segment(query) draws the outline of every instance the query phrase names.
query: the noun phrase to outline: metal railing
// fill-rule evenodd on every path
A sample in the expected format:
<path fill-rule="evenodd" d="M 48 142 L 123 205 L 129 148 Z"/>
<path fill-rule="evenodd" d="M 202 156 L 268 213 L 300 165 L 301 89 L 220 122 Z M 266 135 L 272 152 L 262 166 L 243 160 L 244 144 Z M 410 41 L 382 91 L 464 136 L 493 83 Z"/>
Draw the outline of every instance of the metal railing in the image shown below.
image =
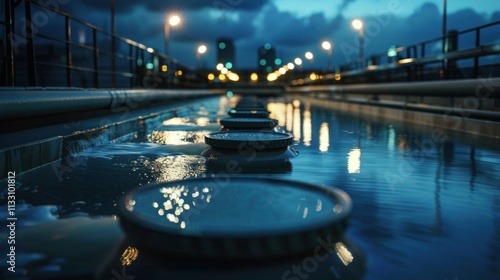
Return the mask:
<path fill-rule="evenodd" d="M 206 75 L 138 42 L 119 36 L 76 17 L 59 9 L 56 5 L 48 5 L 38 0 L 5 0 L 4 13 L 4 21 L 0 23 L 4 27 L 5 43 L 0 45 L 0 50 L 4 46 L 0 84 L 6 86 L 56 86 L 106 88 L 152 88 L 201 87 L 206 86 Z M 47 32 L 47 20 L 63 23 L 59 25 L 63 32 L 64 36 L 58 37 L 54 35 L 54 30 Z M 20 12 L 24 5 L 24 17 L 16 20 L 16 11 Z M 14 28 L 18 24 L 22 28 Z M 90 40 L 86 39 L 90 32 Z"/>
<path fill-rule="evenodd" d="M 338 66 L 335 72 L 316 72 L 314 76 L 304 77 L 295 77 L 291 79 L 291 85 L 342 83 L 375 82 L 407 81 L 424 80 L 434 80 L 460 78 L 476 78 L 485 73 L 481 73 L 481 67 L 486 72 L 496 72 L 496 76 L 500 74 L 500 21 L 496 21 L 487 24 L 461 31 L 451 31 L 445 36 L 402 47 L 391 47 L 388 52 L 363 58 L 349 64 Z M 481 34 L 486 32 L 488 28 L 497 28 L 489 31 L 497 40 L 492 42 L 485 42 L 481 38 Z M 480 57 L 490 57 L 493 62 L 489 64 L 480 62 Z M 461 67 L 456 63 L 472 60 Z M 464 47 L 459 46 L 460 39 L 467 43 Z"/>

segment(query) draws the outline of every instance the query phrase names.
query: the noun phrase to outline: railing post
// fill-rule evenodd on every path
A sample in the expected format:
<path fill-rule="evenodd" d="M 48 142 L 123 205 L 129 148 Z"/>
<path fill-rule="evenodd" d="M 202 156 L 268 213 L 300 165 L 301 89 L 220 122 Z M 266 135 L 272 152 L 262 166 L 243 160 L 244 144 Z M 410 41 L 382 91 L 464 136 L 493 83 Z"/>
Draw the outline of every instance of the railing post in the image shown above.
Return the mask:
<path fill-rule="evenodd" d="M 14 49 L 11 43 L 14 41 L 13 14 L 13 8 L 11 0 L 5 0 L 4 12 L 5 18 L 5 23 L 6 45 L 5 43 L 6 49 L 6 62 L 4 67 L 5 75 L 3 78 L 5 79 L 5 85 L 11 86 L 15 86 L 15 68 Z"/>
<path fill-rule="evenodd" d="M 26 36 L 26 52 L 27 66 L 28 82 L 28 86 L 36 86 L 37 82 L 36 81 L 36 66 L 34 50 L 33 37 L 34 37 L 32 21 L 31 4 L 31 0 L 25 0 L 25 14 L 26 22 L 25 26 Z"/>
<path fill-rule="evenodd" d="M 132 44 L 129 44 L 129 60 L 130 58 L 129 66 L 129 70 L 131 74 L 130 83 L 130 87 L 133 88 L 134 86 L 136 73 L 134 65 L 135 65 L 135 63 L 133 53 L 133 48 Z"/>
<path fill-rule="evenodd" d="M 71 75 L 72 60 L 71 49 L 71 25 L 69 17 L 65 16 L 65 37 L 66 41 L 65 45 L 66 59 L 66 72 L 67 86 L 70 87 L 72 86 Z"/>
<path fill-rule="evenodd" d="M 94 68 L 93 79 L 94 87 L 97 88 L 99 87 L 99 77 L 98 73 L 99 69 L 98 65 L 99 51 L 97 37 L 97 30 L 95 29 L 93 29 L 93 60 Z"/>
<path fill-rule="evenodd" d="M 111 6 L 111 56 L 111 84 L 112 88 L 116 88 L 116 38 L 115 33 L 116 35 L 115 16 L 115 0 L 111 0 L 110 2 Z"/>
<path fill-rule="evenodd" d="M 478 63 L 479 63 L 477 54 L 476 56 L 475 54 L 474 59 L 473 74 L 475 78 L 478 78 L 479 76 L 479 67 Z M 478 28 L 476 29 L 476 33 L 475 44 L 476 48 L 480 47 L 480 29 Z"/>

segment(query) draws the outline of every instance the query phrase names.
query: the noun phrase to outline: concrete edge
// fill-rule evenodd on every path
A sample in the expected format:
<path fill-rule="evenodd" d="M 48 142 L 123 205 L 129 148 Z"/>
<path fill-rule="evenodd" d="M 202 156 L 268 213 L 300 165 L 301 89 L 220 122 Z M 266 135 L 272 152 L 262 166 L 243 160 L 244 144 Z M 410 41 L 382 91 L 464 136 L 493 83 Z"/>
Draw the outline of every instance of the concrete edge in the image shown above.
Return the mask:
<path fill-rule="evenodd" d="M 144 129 L 145 125 L 151 122 L 157 121 L 159 117 L 174 117 L 179 110 L 186 109 L 182 107 L 177 107 L 152 114 L 95 127 L 67 135 L 52 137 L 7 148 L 0 151 L 0 180 L 6 178 L 8 171 L 14 171 L 17 173 L 22 173 L 47 164 L 51 164 L 56 175 L 60 180 L 66 172 L 71 172 L 78 163 L 72 156 L 75 153 L 81 152 L 96 145 L 110 142 L 127 134 Z"/>

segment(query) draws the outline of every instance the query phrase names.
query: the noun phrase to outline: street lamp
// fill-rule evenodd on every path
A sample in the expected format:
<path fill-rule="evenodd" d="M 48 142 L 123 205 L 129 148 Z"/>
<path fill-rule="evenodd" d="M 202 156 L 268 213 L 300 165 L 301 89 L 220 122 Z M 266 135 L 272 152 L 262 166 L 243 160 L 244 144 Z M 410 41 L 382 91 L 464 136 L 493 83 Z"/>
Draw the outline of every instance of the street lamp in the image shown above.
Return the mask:
<path fill-rule="evenodd" d="M 443 41 L 442 45 L 442 49 L 443 53 L 445 52 L 446 38 L 447 34 L 447 1 L 445 0 L 443 0 L 443 7 L 442 32 Z"/>
<path fill-rule="evenodd" d="M 197 49 L 197 64 L 200 68 L 200 64 L 199 61 L 201 57 L 205 52 L 206 54 L 207 49 L 206 45 L 202 45 L 204 44 L 200 45 Z"/>
<path fill-rule="evenodd" d="M 168 18 L 168 20 L 166 20 L 164 28 L 165 42 L 165 53 L 168 57 L 169 55 L 169 48 L 170 32 L 171 26 L 176 26 L 181 22 L 181 18 L 177 15 L 173 15 Z"/>
<path fill-rule="evenodd" d="M 359 52 L 359 57 L 361 61 L 363 58 L 363 54 L 364 48 L 363 44 L 364 38 L 364 25 L 362 21 L 358 19 L 354 19 L 352 22 L 352 27 L 357 30 L 359 30 L 359 36 L 360 34 L 359 41 L 359 47 L 360 51 Z"/>
<path fill-rule="evenodd" d="M 295 65 L 299 66 L 300 73 L 301 72 L 303 71 L 302 60 L 302 59 L 298 57 L 294 59 L 294 61 Z"/>
<path fill-rule="evenodd" d="M 305 54 L 305 58 L 309 60 L 310 62 L 311 70 L 313 69 L 314 55 L 310 52 L 306 52 Z"/>
<path fill-rule="evenodd" d="M 332 48 L 333 50 L 332 44 L 328 41 L 323 41 L 322 44 L 322 48 L 327 51 L 328 55 L 328 70 L 331 70 L 332 68 Z"/>

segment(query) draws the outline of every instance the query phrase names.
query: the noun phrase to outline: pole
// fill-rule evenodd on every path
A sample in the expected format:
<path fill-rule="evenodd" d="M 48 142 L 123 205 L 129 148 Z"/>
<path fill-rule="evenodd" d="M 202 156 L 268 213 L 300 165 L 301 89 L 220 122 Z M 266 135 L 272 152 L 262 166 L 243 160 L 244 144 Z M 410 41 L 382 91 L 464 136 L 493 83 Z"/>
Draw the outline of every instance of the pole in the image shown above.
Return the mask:
<path fill-rule="evenodd" d="M 359 40 L 360 46 L 360 54 L 359 52 L 360 63 L 363 59 L 364 55 L 364 25 L 361 29 L 360 27 L 360 36 Z"/>
<path fill-rule="evenodd" d="M 445 51 L 446 40 L 447 22 L 447 1 L 445 0 L 443 0 L 443 17 L 442 22 L 443 20 L 442 27 L 442 32 L 443 42 L 442 46 L 443 54 Z"/>
<path fill-rule="evenodd" d="M 111 8 L 111 31 L 112 35 L 111 42 L 111 53 L 112 51 L 111 58 L 111 73 L 112 71 L 111 84 L 112 88 L 116 88 L 116 77 L 115 73 L 116 69 L 116 44 L 115 35 L 116 31 L 115 18 L 115 0 L 110 0 Z"/>
<path fill-rule="evenodd" d="M 14 7 L 10 5 L 13 3 L 9 0 L 6 0 L 4 10 L 5 14 L 6 40 L 6 45 L 5 43 L 6 48 L 5 73 L 5 85 L 11 86 L 15 86 L 15 70 L 14 49 L 12 43 L 14 40 L 14 25 L 13 27 L 14 21 L 13 19 L 14 15 Z"/>
<path fill-rule="evenodd" d="M 167 18 L 165 23 L 164 30 L 164 34 L 165 40 L 164 45 L 165 43 L 165 50 L 164 50 L 166 55 L 169 56 L 169 45 L 170 29 L 170 25 Z"/>
<path fill-rule="evenodd" d="M 331 71 L 332 69 L 332 52 L 333 46 L 331 46 L 331 47 L 328 51 L 328 70 Z"/>
<path fill-rule="evenodd" d="M 28 75 L 28 86 L 36 86 L 37 83 L 36 78 L 36 64 L 35 60 L 34 39 L 34 35 L 32 19 L 31 0 L 27 0 L 25 3 L 25 13 L 26 23 L 25 31 L 26 37 L 26 55 Z"/>

